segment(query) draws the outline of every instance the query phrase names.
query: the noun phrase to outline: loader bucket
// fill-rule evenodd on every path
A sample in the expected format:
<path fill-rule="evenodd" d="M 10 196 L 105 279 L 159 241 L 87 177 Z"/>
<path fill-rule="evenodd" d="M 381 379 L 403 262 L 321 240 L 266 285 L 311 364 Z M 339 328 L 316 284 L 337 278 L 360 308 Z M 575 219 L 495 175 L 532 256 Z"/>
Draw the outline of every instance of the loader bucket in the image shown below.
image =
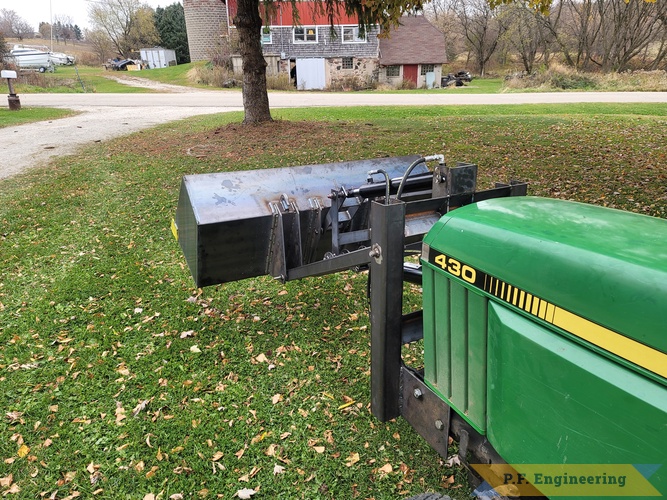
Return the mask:
<path fill-rule="evenodd" d="M 196 285 L 200 287 L 263 275 L 270 275 L 284 278 L 285 266 L 294 267 L 323 259 L 331 247 L 331 238 L 326 234 L 333 226 L 349 223 L 352 217 L 349 212 L 360 209 L 354 206 L 336 208 L 336 223 L 328 220 L 332 202 L 331 196 L 332 190 L 351 190 L 367 184 L 368 171 L 385 170 L 391 179 L 400 178 L 418 155 L 314 165 L 184 176 L 175 218 L 175 231 Z M 422 163 L 412 172 L 423 177 L 430 175 L 427 167 Z"/>

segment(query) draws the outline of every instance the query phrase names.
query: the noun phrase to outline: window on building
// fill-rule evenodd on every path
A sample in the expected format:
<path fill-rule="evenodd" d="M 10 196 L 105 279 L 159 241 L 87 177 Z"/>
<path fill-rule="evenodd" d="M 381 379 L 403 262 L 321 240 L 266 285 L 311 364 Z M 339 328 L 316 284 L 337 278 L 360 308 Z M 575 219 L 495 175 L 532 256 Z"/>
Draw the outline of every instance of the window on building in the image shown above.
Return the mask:
<path fill-rule="evenodd" d="M 304 26 L 300 27 L 294 27 L 294 43 L 310 43 L 317 42 L 317 28 L 314 26 Z"/>
<path fill-rule="evenodd" d="M 266 26 L 265 25 L 262 29 L 262 36 L 261 41 L 262 45 L 271 44 L 272 42 L 272 33 L 270 27 Z"/>
<path fill-rule="evenodd" d="M 387 66 L 386 71 L 386 76 L 389 77 L 399 77 L 400 75 L 400 66 L 398 65 L 393 65 L 391 66 Z"/>
<path fill-rule="evenodd" d="M 364 33 L 360 33 L 360 30 L 358 26 L 342 26 L 342 39 L 343 43 L 362 43 L 367 41 L 366 34 Z"/>
<path fill-rule="evenodd" d="M 343 57 L 342 60 L 342 69 L 353 69 L 354 65 L 353 58 L 351 57 Z"/>
<path fill-rule="evenodd" d="M 421 75 L 423 76 L 427 74 L 427 73 L 431 73 L 434 72 L 434 65 L 432 64 L 422 64 L 421 67 Z"/>

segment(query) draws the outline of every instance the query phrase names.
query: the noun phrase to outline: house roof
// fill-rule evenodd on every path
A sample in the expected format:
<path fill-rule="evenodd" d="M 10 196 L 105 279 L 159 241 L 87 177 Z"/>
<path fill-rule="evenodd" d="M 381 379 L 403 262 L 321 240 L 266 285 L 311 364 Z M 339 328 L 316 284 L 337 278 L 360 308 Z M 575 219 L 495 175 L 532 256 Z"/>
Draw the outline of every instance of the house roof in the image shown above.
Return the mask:
<path fill-rule="evenodd" d="M 329 26 L 330 22 L 328 17 L 324 12 L 324 7 L 322 3 L 310 0 L 304 0 L 293 3 L 281 0 L 276 0 L 272 3 L 276 10 L 274 14 L 267 24 L 271 26 Z M 339 25 L 358 25 L 357 17 L 346 14 L 342 8 L 338 8 L 336 17 L 334 15 L 334 24 Z M 238 7 L 238 0 L 226 0 L 228 11 L 229 24 L 233 26 L 233 20 L 237 13 Z M 294 14 L 295 9 L 298 13 L 298 23 Z"/>
<path fill-rule="evenodd" d="M 379 63 L 384 66 L 408 64 L 443 64 L 447 62 L 445 36 L 423 16 L 405 16 L 400 19 L 400 25 L 396 28 L 392 29 L 388 38 L 380 38 L 379 45 L 380 56 Z"/>

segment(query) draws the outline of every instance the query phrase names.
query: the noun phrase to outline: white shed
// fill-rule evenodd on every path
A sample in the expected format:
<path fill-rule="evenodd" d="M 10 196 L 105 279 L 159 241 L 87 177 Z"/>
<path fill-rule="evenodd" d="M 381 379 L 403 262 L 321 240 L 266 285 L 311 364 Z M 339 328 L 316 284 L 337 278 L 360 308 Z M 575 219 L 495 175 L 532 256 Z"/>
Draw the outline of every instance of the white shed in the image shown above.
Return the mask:
<path fill-rule="evenodd" d="M 141 60 L 147 64 L 148 69 L 165 68 L 169 66 L 173 66 L 177 64 L 175 51 L 171 49 L 167 49 L 159 47 L 155 47 L 153 48 L 146 48 L 140 49 L 140 54 Z"/>

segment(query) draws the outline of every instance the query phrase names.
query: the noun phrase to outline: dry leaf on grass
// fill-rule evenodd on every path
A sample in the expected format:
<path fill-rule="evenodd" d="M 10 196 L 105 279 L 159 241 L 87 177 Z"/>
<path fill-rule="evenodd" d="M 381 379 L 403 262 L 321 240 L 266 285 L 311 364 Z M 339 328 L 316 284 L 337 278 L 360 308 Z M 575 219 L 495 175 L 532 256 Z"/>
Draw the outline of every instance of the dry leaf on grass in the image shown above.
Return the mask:
<path fill-rule="evenodd" d="M 354 452 L 356 453 L 352 453 L 349 455 L 345 464 L 348 468 L 360 461 L 360 457 L 359 453 Z"/>
<path fill-rule="evenodd" d="M 246 500 L 250 499 L 252 496 L 256 494 L 256 491 L 252 489 L 244 488 L 237 491 L 236 495 L 239 499 Z"/>

